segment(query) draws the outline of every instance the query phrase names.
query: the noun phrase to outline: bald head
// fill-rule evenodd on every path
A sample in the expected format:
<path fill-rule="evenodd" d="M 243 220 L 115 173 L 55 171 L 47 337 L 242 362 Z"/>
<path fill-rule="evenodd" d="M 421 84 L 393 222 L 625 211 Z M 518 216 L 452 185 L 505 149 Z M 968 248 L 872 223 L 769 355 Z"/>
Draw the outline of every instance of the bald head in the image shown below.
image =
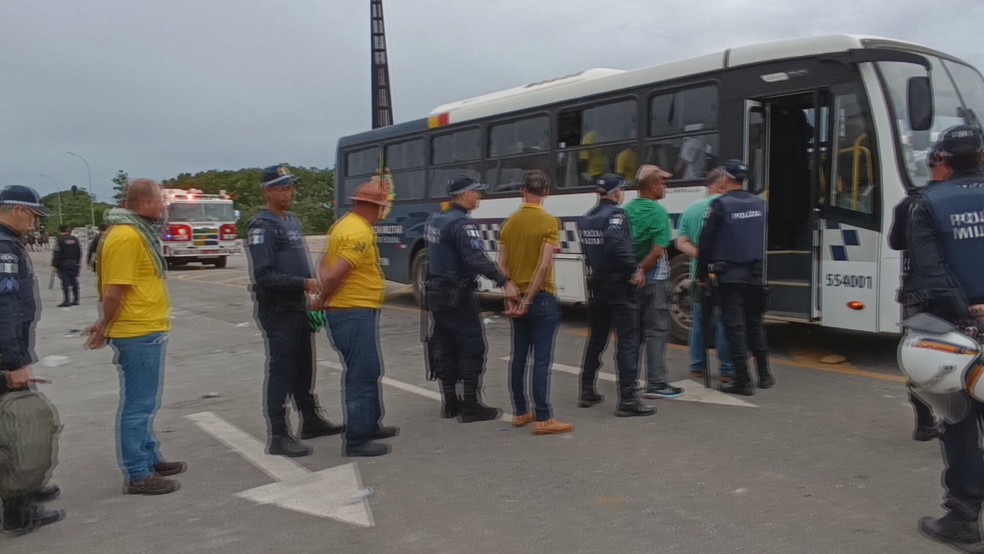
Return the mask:
<path fill-rule="evenodd" d="M 155 180 L 144 178 L 138 178 L 130 181 L 127 187 L 125 200 L 127 208 L 141 216 L 150 219 L 157 220 L 162 218 L 164 207 L 161 190 L 159 185 Z"/>

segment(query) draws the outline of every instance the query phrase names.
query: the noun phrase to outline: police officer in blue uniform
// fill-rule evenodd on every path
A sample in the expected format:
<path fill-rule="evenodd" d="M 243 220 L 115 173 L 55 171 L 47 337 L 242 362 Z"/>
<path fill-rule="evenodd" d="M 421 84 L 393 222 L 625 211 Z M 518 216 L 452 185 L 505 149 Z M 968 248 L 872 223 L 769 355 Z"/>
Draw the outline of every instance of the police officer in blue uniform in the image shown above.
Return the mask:
<path fill-rule="evenodd" d="M 57 307 L 65 307 L 79 304 L 79 277 L 82 254 L 81 246 L 77 238 L 72 235 L 68 226 L 62 225 L 59 229 L 60 234 L 55 245 L 53 252 L 51 266 L 57 273 L 61 282 L 63 293 L 63 302 Z M 73 294 L 70 302 L 69 292 Z"/>
<path fill-rule="evenodd" d="M 489 186 L 465 175 L 449 180 L 448 187 L 452 207 L 446 211 L 431 214 L 425 224 L 424 233 L 428 251 L 428 280 L 425 286 L 425 303 L 434 321 L 434 330 L 431 342 L 437 367 L 435 372 L 441 384 L 443 399 L 442 418 L 458 417 L 461 422 L 474 422 L 495 419 L 502 413 L 499 409 L 482 404 L 479 397 L 486 353 L 486 346 L 479 305 L 474 293 L 477 275 L 482 275 L 503 289 L 508 303 L 518 300 L 518 289 L 485 253 L 480 231 L 468 213 L 478 207 L 482 192 Z M 456 387 L 459 380 L 463 383 L 463 400 L 458 397 Z"/>
<path fill-rule="evenodd" d="M 748 166 L 739 160 L 732 159 L 717 169 L 721 174 L 723 194 L 711 202 L 700 238 L 697 272 L 699 285 L 716 287 L 721 317 L 732 353 L 735 372 L 735 382 L 721 384 L 720 389 L 725 392 L 749 396 L 754 395 L 747 359 L 749 349 L 755 359 L 760 388 L 766 389 L 772 387 L 775 381 L 769 370 L 768 352 L 763 321 L 765 306 L 765 292 L 763 276 L 767 214 L 765 202 L 757 196 L 741 189 L 749 171 Z"/>
<path fill-rule="evenodd" d="M 907 288 L 920 295 L 913 311 L 929 313 L 959 326 L 981 328 L 984 323 L 984 175 L 981 165 L 984 160 L 984 136 L 979 128 L 963 125 L 944 130 L 937 146 L 942 162 L 953 171 L 945 181 L 928 185 L 913 199 L 908 228 L 908 243 L 910 263 Z M 984 404 L 970 400 L 971 407 L 965 418 L 955 422 L 944 420 L 942 438 L 945 466 L 943 481 L 946 489 L 944 507 L 948 513 L 940 518 L 924 517 L 919 522 L 919 529 L 927 537 L 969 552 L 984 552 L 980 523 L 981 510 L 984 503 L 984 451 L 981 446 L 981 426 L 984 422 Z"/>
<path fill-rule="evenodd" d="M 620 393 L 615 415 L 622 417 L 654 415 L 655 408 L 644 403 L 638 398 L 637 383 L 639 360 L 639 288 L 645 284 L 644 274 L 636 263 L 629 220 L 624 210 L 619 207 L 624 195 L 623 189 L 630 183 L 613 174 L 605 174 L 596 181 L 596 189 L 599 196 L 599 203 L 577 221 L 577 227 L 589 270 L 589 319 L 590 331 L 582 367 L 579 407 L 591 407 L 604 399 L 595 388 L 597 373 L 601 366 L 601 355 L 606 348 L 611 329 L 615 328 L 617 339 L 616 343 L 617 385 Z"/>
<path fill-rule="evenodd" d="M 39 195 L 29 187 L 14 185 L 0 191 L 0 396 L 12 390 L 19 390 L 44 381 L 33 376 L 29 366 L 37 360 L 33 350 L 34 327 L 40 317 L 40 303 L 37 292 L 37 284 L 31 261 L 20 240 L 34 229 L 39 218 L 51 215 L 42 205 Z M 54 499 L 60 492 L 57 486 L 46 486 L 32 494 L 2 499 L 4 531 L 20 533 L 29 532 L 41 526 L 57 522 L 65 516 L 63 511 L 44 509 L 40 503 Z"/>
<path fill-rule="evenodd" d="M 256 316 L 265 338 L 267 350 L 267 373 L 265 383 L 265 414 L 268 421 L 268 454 L 298 457 L 310 454 L 310 447 L 296 440 L 289 430 L 286 405 L 291 396 L 301 419 L 300 438 L 309 438 L 338 434 L 345 430 L 343 425 L 336 425 L 323 418 L 314 393 L 313 331 L 307 315 L 308 304 L 306 293 L 320 292 L 320 282 L 313 277 L 299 220 L 289 210 L 294 201 L 297 179 L 284 166 L 270 166 L 262 172 L 261 182 L 266 200 L 265 207 L 248 224 L 247 243 L 252 283 L 251 289 L 256 305 Z"/>

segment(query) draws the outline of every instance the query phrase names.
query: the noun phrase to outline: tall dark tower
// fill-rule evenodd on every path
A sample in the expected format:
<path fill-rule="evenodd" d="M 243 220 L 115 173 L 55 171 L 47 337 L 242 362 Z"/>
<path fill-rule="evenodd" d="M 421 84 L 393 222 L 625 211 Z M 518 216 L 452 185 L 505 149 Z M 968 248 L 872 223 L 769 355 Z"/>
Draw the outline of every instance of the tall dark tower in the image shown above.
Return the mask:
<path fill-rule="evenodd" d="M 386 48 L 383 15 L 382 0 L 370 0 L 371 14 L 372 99 L 372 129 L 393 125 L 393 119 L 390 86 Z"/>

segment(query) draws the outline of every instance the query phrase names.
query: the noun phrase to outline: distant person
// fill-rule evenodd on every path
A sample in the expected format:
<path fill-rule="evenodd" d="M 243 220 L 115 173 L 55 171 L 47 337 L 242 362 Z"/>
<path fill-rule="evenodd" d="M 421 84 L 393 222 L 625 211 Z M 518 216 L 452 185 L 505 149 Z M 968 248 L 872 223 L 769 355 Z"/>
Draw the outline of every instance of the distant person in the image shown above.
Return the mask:
<path fill-rule="evenodd" d="M 187 463 L 165 461 L 153 428 L 154 417 L 161 404 L 166 352 L 170 329 L 170 301 L 165 283 L 166 265 L 156 224 L 162 219 L 165 207 L 158 183 L 150 179 L 134 179 L 127 188 L 125 208 L 114 208 L 107 213 L 106 220 L 112 226 L 104 238 L 99 268 L 100 319 L 86 330 L 85 349 L 100 349 L 109 343 L 115 351 L 114 361 L 120 370 L 120 406 L 117 424 L 118 453 L 126 481 L 125 494 L 160 495 L 180 489 L 179 481 L 167 478 L 187 471 Z"/>
<path fill-rule="evenodd" d="M 428 278 L 426 290 L 426 308 L 431 312 L 434 322 L 432 345 L 443 397 L 442 418 L 458 417 L 463 424 L 497 419 L 502 411 L 497 408 L 483 404 L 481 400 L 482 376 L 485 370 L 487 350 L 478 301 L 475 295 L 477 275 L 483 275 L 504 291 L 508 303 L 516 303 L 519 292 L 514 283 L 502 274 L 485 252 L 480 232 L 468 213 L 480 206 L 481 192 L 489 186 L 464 175 L 449 180 L 448 189 L 451 205 L 448 211 L 431 213 L 425 224 L 424 232 L 428 253 Z M 456 384 L 461 381 L 463 398 L 458 396 Z"/>
<path fill-rule="evenodd" d="M 759 379 L 758 388 L 767 389 L 775 385 L 775 380 L 769 369 L 768 350 L 763 321 L 765 308 L 764 272 L 767 207 L 761 198 L 742 189 L 749 172 L 748 166 L 739 160 L 731 159 L 719 168 L 721 196 L 711 201 L 699 239 L 698 266 L 698 282 L 706 287 L 717 287 L 722 321 L 725 327 L 735 371 L 735 380 L 731 383 L 722 383 L 719 388 L 728 393 L 749 396 L 755 395 L 748 367 L 748 351 L 754 356 Z"/>
<path fill-rule="evenodd" d="M 707 143 L 704 136 L 693 136 L 683 139 L 679 153 L 677 163 L 674 169 L 674 173 L 679 179 L 686 180 L 691 180 L 702 179 L 706 173 L 707 157 Z M 702 124 L 693 124 L 685 126 L 684 131 L 696 131 L 702 129 Z"/>
<path fill-rule="evenodd" d="M 343 451 L 346 456 L 375 456 L 387 454 L 391 449 L 389 445 L 375 441 L 397 436 L 399 427 L 382 425 L 383 413 L 380 381 L 383 371 L 382 354 L 379 339 L 380 312 L 385 296 L 385 283 L 381 268 L 376 235 L 372 226 L 383 218 L 389 204 L 388 191 L 378 183 L 366 183 L 359 186 L 351 198 L 353 209 L 334 223 L 327 233 L 325 254 L 320 267 L 321 292 L 314 306 L 325 309 L 330 341 L 343 360 L 342 390 L 345 410 L 345 445 Z"/>
<path fill-rule="evenodd" d="M 601 356 L 606 347 L 613 327 L 617 336 L 616 346 L 617 383 L 619 395 L 615 414 L 620 417 L 653 415 L 656 409 L 639 400 L 636 389 L 639 361 L 639 290 L 645 283 L 645 274 L 636 262 L 629 220 L 624 209 L 618 207 L 624 197 L 624 188 L 630 183 L 613 174 L 606 174 L 596 181 L 598 204 L 578 219 L 577 226 L 589 271 L 588 283 L 589 295 L 589 336 L 586 344 L 581 373 L 581 382 L 578 406 L 586 408 L 602 402 L 604 397 L 596 391 L 596 378 L 601 365 Z"/>
<path fill-rule="evenodd" d="M 704 181 L 707 191 L 707 196 L 692 203 L 682 214 L 679 221 L 678 236 L 675 243 L 678 250 L 691 258 L 689 272 L 691 283 L 689 294 L 691 306 L 691 327 L 688 339 L 691 376 L 697 378 L 703 378 L 709 369 L 705 339 L 705 329 L 716 330 L 716 338 L 714 342 L 719 365 L 719 380 L 723 383 L 734 382 L 734 369 L 724 327 L 718 315 L 713 315 L 713 322 L 705 322 L 703 316 L 703 297 L 697 284 L 697 261 L 701 233 L 710 203 L 721 195 L 722 172 L 716 169 L 706 175 Z"/>
<path fill-rule="evenodd" d="M 658 202 L 666 196 L 666 179 L 673 175 L 656 165 L 646 164 L 639 168 L 636 178 L 639 196 L 625 207 L 632 233 L 633 245 L 636 261 L 647 278 L 640 297 L 640 339 L 642 350 L 646 356 L 646 387 L 642 397 L 650 399 L 680 397 L 684 389 L 669 384 L 666 355 L 668 338 L 671 322 L 670 309 L 674 301 L 667 248 L 672 241 L 671 221 L 668 211 Z"/>
<path fill-rule="evenodd" d="M 504 222 L 500 235 L 498 264 L 502 273 L 510 277 L 519 289 L 520 300 L 516 308 L 506 314 L 512 318 L 512 356 L 509 382 L 515 413 L 513 425 L 520 428 L 532 422 L 533 435 L 559 434 L 573 431 L 574 425 L 554 419 L 549 399 L 550 375 L 556 334 L 560 323 L 560 311 L 556 296 L 556 287 L 553 274 L 553 257 L 559 246 L 559 221 L 543 209 L 543 202 L 550 192 L 550 181 L 541 170 L 525 171 L 522 193 L 523 205 Z M 533 355 L 532 374 L 532 394 L 534 409 L 530 411 L 525 392 L 527 360 L 531 350 Z"/>
<path fill-rule="evenodd" d="M 57 307 L 65 307 L 79 304 L 79 277 L 82 254 L 82 250 L 79 240 L 71 234 L 71 230 L 67 225 L 62 225 L 59 230 L 60 234 L 54 247 L 51 264 L 52 270 L 57 272 L 61 283 L 63 294 L 63 302 Z M 69 295 L 71 291 L 71 302 Z"/>
<path fill-rule="evenodd" d="M 908 195 L 894 208 L 893 219 L 889 234 L 889 245 L 892 249 L 901 251 L 902 257 L 901 285 L 898 291 L 898 300 L 901 304 L 903 321 L 917 313 L 922 296 L 919 290 L 913 288 L 909 273 L 910 259 L 908 249 L 907 233 L 909 222 L 909 215 L 916 197 L 919 193 L 919 189 L 908 191 Z M 916 426 L 912 438 L 917 441 L 929 441 L 939 436 L 939 424 L 933 414 L 932 409 L 917 396 L 913 394 L 911 386 L 907 385 L 908 395 L 916 415 Z M 952 175 L 953 171 L 945 161 L 940 143 L 929 150 L 926 162 L 930 172 L 930 179 L 926 187 L 945 181 Z"/>
<path fill-rule="evenodd" d="M 86 256 L 86 264 L 92 272 L 97 272 L 97 267 L 98 259 L 97 261 L 98 246 L 101 239 L 108 226 L 104 222 L 98 226 L 98 232 L 93 237 L 88 246 Z"/>
<path fill-rule="evenodd" d="M 40 197 L 32 188 L 14 185 L 0 191 L 0 404 L 8 393 L 31 388 L 34 383 L 47 382 L 34 376 L 30 366 L 37 361 L 34 349 L 35 327 L 40 315 L 37 282 L 29 256 L 19 240 L 29 234 L 40 218 L 50 215 L 41 203 Z M 42 504 L 57 497 L 60 491 L 57 486 L 47 486 L 43 480 L 36 487 L 13 494 L 0 492 L 3 516 L 3 531 L 14 533 L 26 533 L 61 520 L 65 516 L 63 511 L 45 509 Z"/>
<path fill-rule="evenodd" d="M 297 180 L 285 166 L 271 166 L 263 170 L 260 183 L 266 200 L 264 208 L 248 223 L 246 243 L 257 319 L 266 343 L 265 413 L 268 425 L 268 454 L 295 457 L 310 455 L 311 448 L 294 437 L 289 428 L 286 403 L 292 398 L 301 420 L 300 438 L 306 439 L 339 434 L 345 430 L 344 425 L 337 425 L 324 418 L 314 392 L 315 380 L 313 332 L 307 314 L 308 303 L 305 294 L 320 294 L 320 282 L 313 276 L 299 219 L 289 210 L 294 203 Z"/>

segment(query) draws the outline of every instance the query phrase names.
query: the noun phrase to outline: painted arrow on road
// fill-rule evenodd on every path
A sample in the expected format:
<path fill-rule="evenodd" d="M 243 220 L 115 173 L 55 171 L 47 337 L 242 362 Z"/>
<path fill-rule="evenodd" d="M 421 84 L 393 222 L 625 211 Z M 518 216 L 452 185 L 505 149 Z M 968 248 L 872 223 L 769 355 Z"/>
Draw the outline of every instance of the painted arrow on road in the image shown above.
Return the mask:
<path fill-rule="evenodd" d="M 277 481 L 273 483 L 241 492 L 234 495 L 262 504 L 272 504 L 287 509 L 319 517 L 325 517 L 349 524 L 365 527 L 373 527 L 374 523 L 367 497 L 372 491 L 363 488 L 356 464 L 350 463 L 312 473 L 304 467 L 285 457 L 267 455 L 261 442 L 211 412 L 202 412 L 186 416 L 203 430 L 229 447 Z"/>

